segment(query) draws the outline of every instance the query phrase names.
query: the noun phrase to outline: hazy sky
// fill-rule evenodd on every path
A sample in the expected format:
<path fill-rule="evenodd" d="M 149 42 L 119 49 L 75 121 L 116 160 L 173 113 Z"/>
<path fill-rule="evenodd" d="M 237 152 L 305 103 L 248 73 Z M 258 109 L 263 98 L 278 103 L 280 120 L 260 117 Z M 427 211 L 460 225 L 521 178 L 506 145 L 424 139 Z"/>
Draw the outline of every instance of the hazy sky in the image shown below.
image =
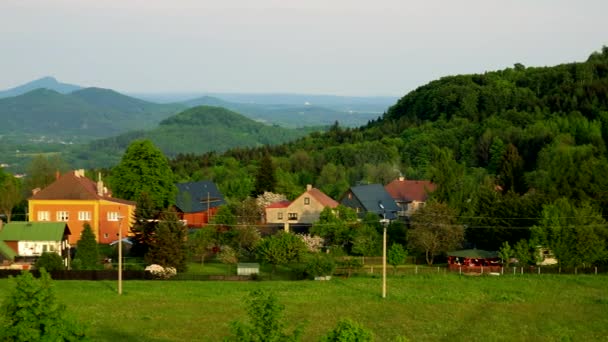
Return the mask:
<path fill-rule="evenodd" d="M 43 76 L 54 76 L 63 82 L 134 92 L 276 92 L 351 95 L 401 95 L 441 76 L 463 73 L 477 73 L 509 67 L 517 61 L 527 66 L 541 66 L 584 60 L 593 52 L 608 44 L 608 1 L 604 0 L 394 0 L 212 0 L 0 0 L 0 89 L 6 89 Z"/>

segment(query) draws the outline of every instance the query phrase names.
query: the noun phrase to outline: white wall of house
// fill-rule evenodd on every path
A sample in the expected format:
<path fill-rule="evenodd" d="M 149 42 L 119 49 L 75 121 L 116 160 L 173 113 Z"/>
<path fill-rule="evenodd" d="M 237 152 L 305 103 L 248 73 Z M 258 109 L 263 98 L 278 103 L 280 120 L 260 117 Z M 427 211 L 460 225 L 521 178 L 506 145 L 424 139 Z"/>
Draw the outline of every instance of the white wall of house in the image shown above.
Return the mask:
<path fill-rule="evenodd" d="M 65 247 L 65 242 L 51 241 L 18 241 L 18 255 L 23 256 L 40 256 L 44 252 L 54 252 L 61 255 L 62 247 Z"/>

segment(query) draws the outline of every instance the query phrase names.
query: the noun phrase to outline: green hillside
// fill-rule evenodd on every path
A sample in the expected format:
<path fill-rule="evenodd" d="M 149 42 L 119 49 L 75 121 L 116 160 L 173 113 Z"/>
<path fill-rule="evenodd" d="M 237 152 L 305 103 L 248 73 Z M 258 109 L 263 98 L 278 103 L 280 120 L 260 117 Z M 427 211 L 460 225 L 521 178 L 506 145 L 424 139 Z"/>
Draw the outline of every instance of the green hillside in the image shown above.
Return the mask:
<path fill-rule="evenodd" d="M 0 134 L 60 137 L 65 140 L 76 141 L 90 140 L 94 138 L 106 137 L 138 128 L 150 128 L 155 126 L 163 119 L 183 108 L 178 105 L 165 105 L 155 104 L 122 95 L 113 91 L 95 88 L 88 88 L 68 94 L 62 94 L 52 90 L 44 89 L 37 89 L 18 96 L 0 99 L 0 119 L 3 123 L 0 127 Z"/>
<path fill-rule="evenodd" d="M 281 144 L 301 137 L 311 132 L 314 128 L 296 130 L 288 129 L 277 126 L 271 126 L 256 122 L 241 115 L 221 107 L 199 106 L 187 110 L 163 120 L 155 129 L 134 131 L 108 138 L 94 141 L 86 145 L 73 147 L 66 156 L 72 164 L 87 167 L 105 167 L 117 164 L 124 150 L 134 139 L 149 139 L 169 157 L 173 157 L 179 154 L 200 154 L 208 152 L 222 152 L 232 148 L 257 147 L 267 145 Z"/>
<path fill-rule="evenodd" d="M 80 86 L 71 84 L 63 83 L 58 82 L 55 78 L 47 76 L 27 83 L 10 89 L 0 91 L 0 98 L 11 97 L 21 95 L 30 91 L 42 88 L 52 90 L 64 94 L 70 93 L 76 90 L 83 89 Z"/>

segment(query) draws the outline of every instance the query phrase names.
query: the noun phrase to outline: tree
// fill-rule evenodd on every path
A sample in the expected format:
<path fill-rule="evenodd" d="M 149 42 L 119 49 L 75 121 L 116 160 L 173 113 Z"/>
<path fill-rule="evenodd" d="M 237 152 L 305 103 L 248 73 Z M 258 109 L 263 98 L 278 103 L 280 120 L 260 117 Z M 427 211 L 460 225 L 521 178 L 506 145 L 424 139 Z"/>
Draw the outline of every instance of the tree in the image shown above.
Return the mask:
<path fill-rule="evenodd" d="M 77 243 L 77 248 L 75 258 L 76 259 L 80 260 L 80 268 L 84 270 L 94 270 L 98 268 L 99 264 L 99 254 L 97 242 L 95 236 L 89 222 L 84 222 L 82 234 L 80 238 Z"/>
<path fill-rule="evenodd" d="M 49 272 L 60 270 L 64 270 L 65 268 L 63 258 L 58 254 L 54 252 L 44 252 L 36 261 L 35 265 L 36 269 L 44 269 Z"/>
<path fill-rule="evenodd" d="M 139 195 L 134 213 L 133 222 L 131 229 L 132 235 L 129 240 L 133 243 L 129 253 L 133 256 L 138 257 L 144 257 L 153 243 L 158 221 L 160 215 L 160 211 L 154 207 L 154 204 L 150 196 L 145 192 Z"/>
<path fill-rule="evenodd" d="M 334 209 L 326 207 L 321 211 L 319 219 L 310 229 L 311 234 L 322 237 L 328 246 L 334 246 L 345 247 L 352 242 L 352 226 L 357 223 L 357 214 L 353 209 L 340 205 Z"/>
<path fill-rule="evenodd" d="M 414 213 L 411 218 L 411 224 L 412 228 L 408 235 L 408 243 L 410 248 L 425 253 L 426 260 L 429 265 L 433 264 L 434 257 L 440 253 L 444 253 L 459 247 L 464 239 L 464 229 L 462 225 L 457 224 L 454 210 L 449 207 L 445 204 L 437 202 L 429 202 L 425 206 Z"/>
<path fill-rule="evenodd" d="M 256 254 L 262 261 L 272 265 L 272 275 L 275 274 L 277 265 L 284 265 L 294 261 L 299 261 L 307 251 L 307 247 L 302 240 L 302 239 L 291 233 L 280 231 L 279 233 L 262 239 L 256 248 Z"/>
<path fill-rule="evenodd" d="M 381 240 L 380 235 L 374 227 L 366 224 L 362 224 L 355 228 L 354 231 L 352 243 L 352 253 L 357 255 L 368 256 L 377 255 L 377 253 L 380 249 L 381 244 Z M 372 213 L 371 214 L 377 217 L 378 216 Z"/>
<path fill-rule="evenodd" d="M 4 178 L 0 177 L 0 214 L 4 214 L 8 222 L 10 223 L 13 209 L 17 204 L 21 202 L 23 198 L 23 194 L 21 186 L 21 182 L 16 178 L 11 175 L 6 175 Z"/>
<path fill-rule="evenodd" d="M 134 201 L 138 199 L 142 193 L 147 193 L 150 197 L 155 209 L 166 208 L 175 201 L 175 197 L 177 190 L 174 184 L 174 176 L 166 158 L 158 148 L 149 140 L 138 140 L 131 143 L 122 158 L 120 163 L 112 169 L 112 173 L 109 180 L 115 197 Z"/>
<path fill-rule="evenodd" d="M 531 254 L 534 253 L 534 248 L 531 248 L 528 241 L 522 239 L 516 243 L 513 249 L 513 255 L 518 261 L 518 266 L 525 266 L 534 260 Z M 531 252 L 532 249 L 532 253 Z"/>
<path fill-rule="evenodd" d="M 359 324 L 349 319 L 341 319 L 338 323 L 336 327 L 320 339 L 321 342 L 370 342 L 374 340 L 372 332 Z"/>
<path fill-rule="evenodd" d="M 509 191 L 513 191 L 522 195 L 526 190 L 526 186 L 524 178 L 524 165 L 523 160 L 520 156 L 516 147 L 512 144 L 508 144 L 500 162 L 498 170 L 499 179 L 499 183 L 502 187 L 503 194 Z"/>
<path fill-rule="evenodd" d="M 269 192 L 273 192 L 277 183 L 276 178 L 275 171 L 275 167 L 269 153 L 265 153 L 260 162 L 260 166 L 259 167 L 256 175 L 253 195 L 257 196 L 264 193 L 265 191 Z"/>
<path fill-rule="evenodd" d="M 214 245 L 216 241 L 216 230 L 212 227 L 204 227 L 206 228 L 199 229 L 194 233 L 190 235 L 187 242 L 188 248 L 192 256 L 200 258 L 202 264 L 204 264 L 205 257 L 209 251 Z"/>
<path fill-rule="evenodd" d="M 303 328 L 299 326 L 291 333 L 286 332 L 286 325 L 282 315 L 285 307 L 279 303 L 275 295 L 271 292 L 266 290 L 259 289 L 251 292 L 245 300 L 247 307 L 247 313 L 249 317 L 249 323 L 244 323 L 236 321 L 231 323 L 231 329 L 234 335 L 229 338 L 228 341 L 249 342 L 279 342 L 300 341 Z"/>
<path fill-rule="evenodd" d="M 37 155 L 30 162 L 26 169 L 27 176 L 25 179 L 25 189 L 29 191 L 37 188 L 42 189 L 54 182 L 56 179 L 58 174 L 67 170 L 68 169 L 67 164 L 56 155 L 49 157 L 42 155 Z"/>
<path fill-rule="evenodd" d="M 391 247 L 388 251 L 387 260 L 388 264 L 392 265 L 394 269 L 394 273 L 396 273 L 398 265 L 404 264 L 407 256 L 407 252 L 403 247 L 402 245 L 396 243 L 391 245 Z"/>
<path fill-rule="evenodd" d="M 145 256 L 146 261 L 150 264 L 157 264 L 164 267 L 174 267 L 179 272 L 185 271 L 187 267 L 186 262 L 186 241 L 187 229 L 185 225 L 180 222 L 175 211 L 169 210 L 161 215 L 156 231 L 153 238 L 153 242 L 148 252 Z"/>
<path fill-rule="evenodd" d="M 35 279 L 31 273 L 25 272 L 14 279 L 15 286 L 10 293 L 4 300 L 1 308 L 0 323 L 0 340 L 5 341 L 75 341 L 86 340 L 85 330 L 74 321 L 66 316 L 65 306 L 58 302 L 51 286 L 51 278 L 45 270 L 41 268 L 40 279 Z"/>
<path fill-rule="evenodd" d="M 505 267 L 509 267 L 511 257 L 514 255 L 514 251 L 511 247 L 507 241 L 505 241 L 502 246 L 498 253 L 498 255 L 501 259 L 503 264 Z"/>
<path fill-rule="evenodd" d="M 578 206 L 573 205 L 568 199 L 561 198 L 552 203 L 543 207 L 542 218 L 538 226 L 533 228 L 533 237 L 543 245 L 551 250 L 561 265 L 572 267 L 587 265 L 591 265 L 604 260 L 608 257 L 607 243 L 608 239 L 608 226 L 600 213 L 587 202 L 583 202 Z"/>

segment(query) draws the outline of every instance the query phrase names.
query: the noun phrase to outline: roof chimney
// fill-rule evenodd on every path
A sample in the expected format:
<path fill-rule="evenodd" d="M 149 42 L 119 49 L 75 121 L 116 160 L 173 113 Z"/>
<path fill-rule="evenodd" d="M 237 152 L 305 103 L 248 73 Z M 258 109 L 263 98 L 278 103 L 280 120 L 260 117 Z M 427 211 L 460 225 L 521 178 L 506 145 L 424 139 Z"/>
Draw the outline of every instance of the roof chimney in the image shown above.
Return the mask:
<path fill-rule="evenodd" d="M 36 195 L 41 189 L 38 187 L 39 188 L 35 188 L 31 190 L 32 192 L 32 196 Z"/>
<path fill-rule="evenodd" d="M 306 189 L 306 191 L 308 191 L 312 190 L 312 185 L 311 184 L 307 184 Z"/>
<path fill-rule="evenodd" d="M 104 187 L 103 182 L 101 179 L 101 174 L 102 173 L 98 172 L 98 180 L 96 186 L 97 184 L 97 195 L 100 196 L 104 196 Z"/>

